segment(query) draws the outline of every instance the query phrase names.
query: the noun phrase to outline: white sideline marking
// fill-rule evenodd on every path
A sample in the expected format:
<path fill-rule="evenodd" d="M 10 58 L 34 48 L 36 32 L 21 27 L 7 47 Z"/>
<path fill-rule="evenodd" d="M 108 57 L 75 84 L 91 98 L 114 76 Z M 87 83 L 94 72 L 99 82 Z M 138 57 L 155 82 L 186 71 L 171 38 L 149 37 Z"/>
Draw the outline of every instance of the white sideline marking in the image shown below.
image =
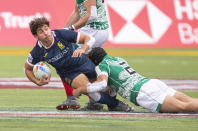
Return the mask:
<path fill-rule="evenodd" d="M 26 78 L 0 78 L 0 86 L 27 86 L 34 87 L 38 87 L 37 85 L 32 82 L 31 82 Z M 51 80 L 49 84 L 47 85 L 41 86 L 44 87 L 48 87 L 59 88 L 63 88 L 63 85 L 60 79 L 61 78 L 51 78 Z"/>
<path fill-rule="evenodd" d="M 12 111 L 0 111 L 0 117 L 3 116 L 21 117 L 198 117 L 198 114 L 191 114 L 177 113 L 179 114 L 173 113 L 131 113 L 113 112 L 91 112 L 74 111 L 60 112 L 54 111 L 56 112 L 30 112 Z"/>
<path fill-rule="evenodd" d="M 192 79 L 160 79 L 163 81 L 169 86 L 175 89 L 186 90 L 198 90 L 198 79 L 190 80 Z M 26 78 L 0 78 L 0 86 L 18 86 L 20 89 L 20 86 L 39 87 L 37 85 L 31 82 Z M 41 86 L 43 87 L 56 88 L 58 89 L 63 88 L 62 82 L 61 82 L 60 78 L 51 78 L 51 82 L 47 85 Z"/>

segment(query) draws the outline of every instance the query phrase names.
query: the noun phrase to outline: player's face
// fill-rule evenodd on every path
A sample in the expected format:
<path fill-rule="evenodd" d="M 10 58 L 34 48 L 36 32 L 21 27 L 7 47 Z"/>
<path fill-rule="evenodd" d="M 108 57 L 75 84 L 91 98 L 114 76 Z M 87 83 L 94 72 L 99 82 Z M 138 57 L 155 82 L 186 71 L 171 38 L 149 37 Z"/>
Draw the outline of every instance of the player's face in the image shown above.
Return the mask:
<path fill-rule="evenodd" d="M 51 31 L 49 27 L 50 26 L 44 25 L 43 26 L 37 29 L 37 36 L 36 36 L 43 44 L 48 43 L 52 43 L 53 39 L 53 36 Z"/>

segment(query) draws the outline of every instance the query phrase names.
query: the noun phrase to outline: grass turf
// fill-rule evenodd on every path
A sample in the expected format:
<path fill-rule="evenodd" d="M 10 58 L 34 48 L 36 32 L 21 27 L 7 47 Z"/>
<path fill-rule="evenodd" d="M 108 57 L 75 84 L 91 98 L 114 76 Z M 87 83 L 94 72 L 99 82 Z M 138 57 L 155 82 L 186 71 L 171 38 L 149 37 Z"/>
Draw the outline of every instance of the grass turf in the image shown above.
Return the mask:
<path fill-rule="evenodd" d="M 198 127 L 197 122 L 198 122 L 198 118 L 174 118 L 152 117 L 106 117 L 90 116 L 86 117 L 76 116 L 66 116 L 60 117 L 53 116 L 43 117 L 39 116 L 35 117 L 14 117 L 0 116 L 0 130 L 5 131 L 27 131 L 25 130 L 32 131 L 44 130 L 51 131 L 63 131 L 61 130 L 75 131 L 79 130 L 84 131 L 106 131 L 110 130 L 121 131 L 132 131 L 130 130 L 139 131 L 145 130 L 150 131 L 166 130 L 173 131 L 196 131 Z M 46 90 L 42 89 L 2 89 L 0 93 L 0 111 L 22 111 L 20 112 L 27 111 L 45 111 L 43 112 L 52 111 L 56 111 L 55 106 L 63 100 L 65 99 L 64 94 L 64 89 L 50 89 Z M 194 97 L 198 97 L 198 91 L 185 91 L 185 93 L 189 95 Z M 82 106 L 85 105 L 88 100 L 87 96 L 82 96 L 79 100 Z M 138 107 L 134 107 L 136 111 L 146 111 Z M 67 112 L 66 110 L 62 112 Z"/>
<path fill-rule="evenodd" d="M 130 65 L 138 72 L 143 75 L 150 78 L 164 78 L 187 79 L 198 79 L 198 62 L 197 60 L 198 56 L 197 49 L 128 49 L 124 48 L 118 49 L 108 49 L 110 48 L 106 49 L 109 54 L 113 56 L 118 56 L 123 58 L 127 60 Z M 10 53 L 10 55 L 0 53 L 1 64 L 0 69 L 0 77 L 25 77 L 24 70 L 24 64 L 27 58 L 28 54 L 27 52 L 30 51 L 30 48 L 14 48 L 2 47 L 4 48 L 0 48 L 0 52 L 3 51 L 10 51 L 15 53 Z M 52 67 L 52 75 L 53 77 L 57 77 L 57 76 L 54 69 Z M 173 53 L 175 52 L 180 52 L 178 56 L 178 53 Z M 168 52 L 173 52 L 169 55 Z M 21 51 L 25 51 L 22 54 Z M 190 52 L 189 54 L 187 53 Z"/>
<path fill-rule="evenodd" d="M 197 122 L 198 122 L 197 118 L 134 118 L 114 118 L 111 117 L 105 118 L 92 117 L 86 118 L 67 117 L 61 118 L 56 118 L 52 117 L 44 118 L 18 118 L 14 119 L 9 117 L 5 117 L 4 119 L 0 118 L 0 125 L 1 125 L 0 129 L 3 131 L 46 131 L 64 131 L 62 130 L 71 131 L 124 131 L 140 131 L 144 130 L 149 131 L 182 131 L 197 131 L 198 125 L 197 127 Z"/>
<path fill-rule="evenodd" d="M 12 117 L 0 116 L 0 130 L 7 131 L 23 131 L 30 130 L 28 131 L 48 130 L 46 131 L 70 130 L 74 131 L 78 130 L 94 131 L 105 130 L 125 131 L 132 130 L 136 131 L 140 130 L 155 131 L 161 130 L 178 131 L 197 131 L 198 125 L 197 126 L 198 118 L 166 118 L 144 117 L 140 118 L 132 117 L 62 117 Z M 197 49 L 107 49 L 108 53 L 113 56 L 120 56 L 126 59 L 133 68 L 139 73 L 151 78 L 165 78 L 198 79 L 198 68 L 197 54 L 196 56 Z M 0 111 L 56 111 L 55 106 L 65 100 L 65 93 L 63 89 L 54 90 L 48 89 L 49 90 L 35 89 L 2 89 L 0 92 Z M 25 77 L 23 69 L 28 53 L 27 53 L 31 48 L 23 48 L 19 47 L 17 48 L 1 47 L 0 52 L 7 51 L 11 51 L 9 55 L 4 52 L 6 54 L 0 53 L 1 64 L 0 69 L 0 77 Z M 89 99 L 85 96 L 82 96 L 79 101 L 83 107 Z M 185 93 L 189 95 L 194 97 L 198 97 L 198 91 L 186 91 Z M 171 51 L 175 52 L 180 51 L 184 53 L 179 55 L 173 53 L 171 56 L 166 53 Z M 146 111 L 139 107 L 135 107 L 135 110 L 142 112 Z M 184 52 L 194 52 L 195 54 L 188 55 Z M 55 77 L 57 76 L 53 68 L 52 76 Z M 154 55 L 152 52 L 163 52 Z M 21 51 L 25 51 L 20 53 L 16 53 L 13 51 Z M 140 52 L 140 54 L 136 54 L 130 52 Z M 146 52 L 146 53 L 141 54 L 141 52 Z M 124 99 L 118 98 L 122 100 Z M 128 101 L 124 101 L 128 103 Z"/>

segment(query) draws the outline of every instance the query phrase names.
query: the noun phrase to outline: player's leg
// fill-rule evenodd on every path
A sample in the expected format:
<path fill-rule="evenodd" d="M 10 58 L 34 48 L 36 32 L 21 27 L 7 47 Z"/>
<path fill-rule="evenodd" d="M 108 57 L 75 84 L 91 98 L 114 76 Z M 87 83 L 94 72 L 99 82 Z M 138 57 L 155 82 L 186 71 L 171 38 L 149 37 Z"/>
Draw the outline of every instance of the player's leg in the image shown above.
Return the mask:
<path fill-rule="evenodd" d="M 80 72 L 86 76 L 89 80 L 90 82 L 94 82 L 92 81 L 96 79 L 95 65 L 90 61 L 86 62 L 81 68 L 80 66 Z M 85 107 L 81 109 L 84 110 L 101 110 L 103 109 L 103 105 L 100 103 L 98 103 L 90 99 L 90 98 L 89 96 L 89 101 Z M 80 82 L 79 80 L 78 82 Z M 73 86 L 75 86 L 74 84 Z"/>
<path fill-rule="evenodd" d="M 122 102 L 116 99 L 116 97 L 111 97 L 109 94 L 102 92 L 99 93 L 97 92 L 88 93 L 85 91 L 87 86 L 88 86 L 89 82 L 88 78 L 83 74 L 78 75 L 76 78 L 73 79 L 72 84 L 73 89 L 74 87 L 74 92 L 82 92 L 83 89 L 83 94 L 89 95 L 92 99 L 90 99 L 93 103 L 97 103 L 106 104 L 108 106 L 110 111 L 122 111 L 126 112 L 133 111 L 133 107 L 130 106 L 125 103 Z M 94 109 L 90 107 L 91 109 L 91 110 L 95 110 L 96 109 Z M 89 109 L 86 108 L 85 110 L 89 110 Z M 96 110 L 101 110 L 102 109 L 98 109 Z M 77 93 L 80 94 L 82 93 Z"/>
<path fill-rule="evenodd" d="M 122 102 L 123 101 L 118 100 L 118 104 L 117 105 L 112 107 L 113 106 L 109 106 L 107 105 L 109 111 L 115 111 L 128 112 L 133 112 L 134 111 L 134 107 L 131 106 L 126 103 Z M 115 99 L 116 99 L 116 96 L 112 97 Z"/>
<path fill-rule="evenodd" d="M 152 79 L 150 80 L 144 84 L 142 86 L 139 91 L 138 95 L 134 101 L 133 96 L 131 99 L 132 102 L 135 102 L 136 99 L 137 104 L 145 108 L 146 109 L 150 110 L 152 112 L 160 112 L 161 107 L 167 95 L 173 96 L 174 95 L 176 91 L 171 88 L 171 89 L 164 83 L 161 81 L 156 79 Z"/>
<path fill-rule="evenodd" d="M 80 108 L 80 105 L 76 98 L 75 96 L 74 98 L 72 91 L 73 93 L 73 88 L 66 83 L 63 79 L 60 80 L 62 81 L 66 94 L 67 98 L 66 101 L 65 101 L 61 104 L 56 107 L 57 110 L 63 110 L 72 109 L 76 109 Z"/>
<path fill-rule="evenodd" d="M 83 74 L 82 73 L 80 74 L 74 78 L 71 84 L 71 86 L 75 89 L 82 87 L 86 87 L 88 85 L 89 81 L 87 77 Z"/>
<path fill-rule="evenodd" d="M 91 98 L 90 100 L 96 103 L 106 104 L 108 108 L 109 111 L 114 111 L 129 112 L 133 112 L 134 110 L 135 109 L 131 106 L 130 106 L 127 104 L 117 99 L 116 100 L 116 96 L 113 97 L 108 94 L 109 93 L 101 92 L 90 92 L 92 93 L 87 93 L 85 94 L 88 94 Z M 82 89 L 81 89 L 77 88 L 79 89 L 74 89 L 74 92 L 80 92 L 77 94 L 81 94 Z M 86 108 L 85 108 L 84 110 L 90 110 Z M 84 91 L 83 90 L 83 93 L 86 93 Z"/>
<path fill-rule="evenodd" d="M 95 38 L 95 43 L 92 48 L 97 47 L 102 47 L 107 41 L 109 37 L 108 29 L 104 30 L 96 30 L 92 36 Z"/>
<path fill-rule="evenodd" d="M 77 76 L 72 82 L 72 87 L 76 89 L 77 88 L 86 88 L 88 83 L 89 83 L 89 79 L 83 74 L 81 74 Z M 101 110 L 103 109 L 103 105 L 99 103 L 97 103 L 89 97 L 89 101 L 85 107 L 81 108 L 81 110 Z"/>
<path fill-rule="evenodd" d="M 174 96 L 175 98 L 183 102 L 193 102 L 198 103 L 198 99 L 197 98 L 193 98 L 179 91 L 177 91 Z"/>
<path fill-rule="evenodd" d="M 167 97 L 164 102 L 162 106 L 162 111 L 165 112 L 171 111 L 176 112 L 198 112 L 198 99 L 190 97 L 185 94 L 181 92 L 177 91 L 172 97 L 168 96 Z"/>
<path fill-rule="evenodd" d="M 112 96 L 107 92 L 108 93 L 93 91 L 93 89 L 92 90 L 92 92 L 90 88 L 97 88 L 98 85 L 98 87 L 102 86 L 106 86 L 102 84 L 104 83 L 102 82 L 97 82 L 93 84 L 88 83 L 87 86 L 89 85 L 89 91 L 87 87 L 85 87 L 81 86 L 80 88 L 74 89 L 73 94 L 76 96 L 78 96 L 85 93 L 86 94 L 87 94 L 92 98 L 91 100 L 96 102 L 99 103 L 106 104 L 108 106 L 108 110 L 111 111 L 121 111 L 126 112 L 133 111 L 133 107 L 132 107 L 125 103 L 116 99 L 116 95 L 113 94 L 115 93 L 110 94 L 114 96 Z M 93 85 L 95 86 L 90 86 Z"/>
<path fill-rule="evenodd" d="M 166 96 L 166 97 L 161 107 L 160 112 L 198 112 L 198 104 L 194 102 L 184 102 L 179 100 L 172 96 Z"/>
<path fill-rule="evenodd" d="M 197 112 L 198 110 L 198 103 L 196 102 L 190 97 L 169 87 L 163 82 L 159 80 L 151 80 L 154 82 L 150 84 L 152 84 L 158 88 L 155 88 L 156 93 L 154 94 L 158 94 L 158 98 L 156 100 L 160 102 L 161 104 L 160 112 Z M 161 90 L 156 91 L 158 90 L 156 89 L 160 89 Z"/>

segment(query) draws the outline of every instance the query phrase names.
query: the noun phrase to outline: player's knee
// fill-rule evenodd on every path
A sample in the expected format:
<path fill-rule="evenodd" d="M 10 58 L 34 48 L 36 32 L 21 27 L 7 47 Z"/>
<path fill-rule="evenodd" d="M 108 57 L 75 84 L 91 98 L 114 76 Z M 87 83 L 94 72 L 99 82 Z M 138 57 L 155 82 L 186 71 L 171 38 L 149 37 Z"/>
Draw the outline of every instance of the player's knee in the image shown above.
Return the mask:
<path fill-rule="evenodd" d="M 160 112 L 184 112 L 185 111 L 187 107 L 186 103 L 182 102 L 178 100 L 173 97 L 169 96 L 168 95 L 162 105 Z"/>
<path fill-rule="evenodd" d="M 177 91 L 174 96 L 175 98 L 183 102 L 191 102 L 193 99 L 189 96 L 188 96 L 185 94 L 181 92 L 179 92 Z"/>

